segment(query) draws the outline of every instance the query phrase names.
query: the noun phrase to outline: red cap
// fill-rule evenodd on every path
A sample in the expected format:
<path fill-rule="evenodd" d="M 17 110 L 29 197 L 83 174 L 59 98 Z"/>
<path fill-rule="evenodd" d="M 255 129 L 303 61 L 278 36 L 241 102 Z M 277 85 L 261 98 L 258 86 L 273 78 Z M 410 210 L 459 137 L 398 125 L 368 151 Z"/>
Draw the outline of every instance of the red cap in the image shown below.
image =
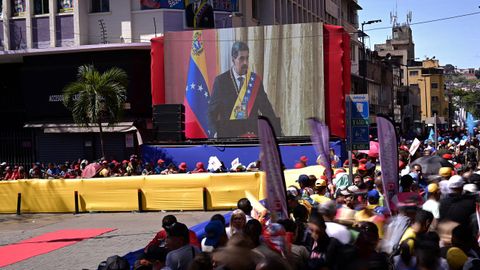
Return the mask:
<path fill-rule="evenodd" d="M 365 164 L 369 161 L 368 160 L 364 158 L 365 159 L 360 159 L 359 162 L 361 164 Z"/>
<path fill-rule="evenodd" d="M 163 159 L 158 159 L 157 162 L 157 164 L 161 164 L 165 162 L 164 161 Z"/>
<path fill-rule="evenodd" d="M 127 160 L 123 160 L 122 163 L 123 164 L 129 163 L 129 161 Z"/>
<path fill-rule="evenodd" d="M 409 152 L 409 148 L 405 145 L 401 145 L 399 148 L 399 149 L 404 151 Z"/>
<path fill-rule="evenodd" d="M 187 168 L 187 164 L 185 162 L 181 162 L 183 163 L 180 163 L 179 168 L 182 169 L 186 169 Z"/>
<path fill-rule="evenodd" d="M 204 164 L 201 162 L 197 162 L 196 164 L 196 168 L 204 168 Z"/>
<path fill-rule="evenodd" d="M 449 160 L 453 159 L 453 158 L 452 154 L 447 153 L 443 155 L 442 154 L 442 158 Z"/>
<path fill-rule="evenodd" d="M 367 170 L 366 165 L 364 164 L 360 164 L 358 168 L 358 170 L 365 171 Z"/>
<path fill-rule="evenodd" d="M 406 167 L 406 163 L 403 161 L 399 160 L 399 166 L 398 164 L 399 168 L 400 169 L 404 169 Z"/>
<path fill-rule="evenodd" d="M 324 175 L 323 175 L 319 178 L 327 181 L 328 181 L 327 177 Z"/>
<path fill-rule="evenodd" d="M 302 163 L 299 162 L 295 164 L 294 167 L 296 169 L 304 168 L 306 166 Z"/>
<path fill-rule="evenodd" d="M 301 156 L 300 159 L 300 161 L 305 162 L 309 161 L 307 160 L 309 159 L 305 156 Z"/>

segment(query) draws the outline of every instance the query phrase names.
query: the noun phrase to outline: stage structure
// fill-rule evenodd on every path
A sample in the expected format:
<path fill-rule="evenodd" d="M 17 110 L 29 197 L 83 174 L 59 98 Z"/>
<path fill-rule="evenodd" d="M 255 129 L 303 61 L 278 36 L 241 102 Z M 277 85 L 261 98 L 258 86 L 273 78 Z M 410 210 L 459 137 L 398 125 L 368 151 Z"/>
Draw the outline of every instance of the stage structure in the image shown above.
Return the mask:
<path fill-rule="evenodd" d="M 268 116 L 273 123 L 277 134 L 286 139 L 303 137 L 308 141 L 309 131 L 306 119 L 314 116 L 329 125 L 332 137 L 344 139 L 346 134 L 345 111 L 345 95 L 350 92 L 350 43 L 349 36 L 342 27 L 327 25 L 320 23 L 298 24 L 176 32 L 166 33 L 164 37 L 152 39 L 151 56 L 152 104 L 154 108 L 166 104 L 185 104 L 185 136 L 187 140 L 207 140 L 220 142 L 237 138 L 256 138 L 257 130 L 257 115 Z"/>

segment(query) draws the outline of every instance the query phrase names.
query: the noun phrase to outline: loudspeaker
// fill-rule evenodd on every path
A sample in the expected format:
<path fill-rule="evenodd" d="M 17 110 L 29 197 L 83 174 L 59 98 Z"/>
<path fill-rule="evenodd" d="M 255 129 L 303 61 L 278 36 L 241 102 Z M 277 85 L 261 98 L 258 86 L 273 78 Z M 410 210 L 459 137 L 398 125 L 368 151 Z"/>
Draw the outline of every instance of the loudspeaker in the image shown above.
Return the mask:
<path fill-rule="evenodd" d="M 159 132 L 157 131 L 155 135 L 155 139 L 158 141 L 184 141 L 185 139 L 185 132 L 183 131 L 177 132 L 179 131 L 165 131 Z"/>
<path fill-rule="evenodd" d="M 153 113 L 168 114 L 184 114 L 185 112 L 185 108 L 183 104 L 162 104 L 160 105 L 154 105 L 152 109 Z"/>
<path fill-rule="evenodd" d="M 155 105 L 152 109 L 153 113 L 152 117 L 155 136 L 155 139 L 159 141 L 181 141 L 185 140 L 185 108 L 183 104 L 164 104 L 160 105 Z"/>

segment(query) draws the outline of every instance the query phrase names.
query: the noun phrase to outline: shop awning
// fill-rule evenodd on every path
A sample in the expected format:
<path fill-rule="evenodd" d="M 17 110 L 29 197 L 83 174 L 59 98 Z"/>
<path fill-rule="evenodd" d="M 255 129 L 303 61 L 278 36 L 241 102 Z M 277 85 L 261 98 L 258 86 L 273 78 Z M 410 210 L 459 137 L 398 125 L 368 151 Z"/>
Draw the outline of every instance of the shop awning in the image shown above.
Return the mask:
<path fill-rule="evenodd" d="M 88 127 L 84 126 L 74 123 L 28 123 L 24 125 L 24 128 L 38 128 L 43 129 L 43 133 L 99 133 L 99 127 L 92 125 Z M 142 137 L 138 129 L 134 126 L 134 122 L 119 122 L 112 126 L 108 126 L 108 123 L 102 123 L 102 131 L 106 133 L 122 133 L 135 132 L 136 134 L 139 145 L 142 145 L 143 143 Z"/>
<path fill-rule="evenodd" d="M 95 133 L 99 132 L 99 127 L 93 124 L 87 127 L 74 123 L 28 123 L 24 125 L 24 128 L 39 128 L 43 129 L 44 133 Z M 133 122 L 120 122 L 112 126 L 108 126 L 108 123 L 102 123 L 102 131 L 108 133 L 123 133 L 137 131 L 137 128 L 133 124 Z"/>

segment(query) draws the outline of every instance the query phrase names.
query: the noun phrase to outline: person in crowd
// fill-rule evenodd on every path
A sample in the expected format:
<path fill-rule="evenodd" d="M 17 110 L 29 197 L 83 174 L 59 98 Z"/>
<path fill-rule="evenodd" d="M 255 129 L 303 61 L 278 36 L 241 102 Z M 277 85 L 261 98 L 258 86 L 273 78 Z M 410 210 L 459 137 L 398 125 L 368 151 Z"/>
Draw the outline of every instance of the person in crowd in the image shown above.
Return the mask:
<path fill-rule="evenodd" d="M 327 183 L 326 179 L 322 178 L 321 178 L 315 181 L 314 191 L 314 194 L 310 196 L 310 197 L 314 203 L 315 204 L 321 204 L 332 200 L 326 196 L 325 195 L 327 192 Z"/>
<path fill-rule="evenodd" d="M 440 201 L 440 189 L 437 183 L 430 183 L 427 188 L 428 194 L 428 198 L 426 202 L 422 205 L 422 209 L 430 212 L 434 215 L 435 222 L 432 224 L 434 228 L 436 228 L 436 224 L 440 218 L 439 205 L 440 207 L 439 199 Z"/>
<path fill-rule="evenodd" d="M 173 163 L 170 163 L 165 170 L 161 172 L 162 175 L 175 174 L 179 173 L 178 172 L 178 171 L 176 167 Z"/>
<path fill-rule="evenodd" d="M 228 240 L 227 234 L 226 233 L 224 224 L 219 220 L 211 220 L 205 227 L 205 238 L 201 242 L 201 251 L 204 252 L 211 253 L 217 248 L 225 246 Z"/>
<path fill-rule="evenodd" d="M 230 220 L 230 226 L 226 228 L 226 232 L 229 239 L 230 238 L 235 234 L 243 231 L 243 229 L 247 221 L 246 222 L 246 217 L 245 213 L 241 210 L 237 209 L 232 212 Z"/>
<path fill-rule="evenodd" d="M 186 162 L 181 162 L 178 167 L 178 173 L 187 173 L 188 171 Z"/>
<path fill-rule="evenodd" d="M 152 175 L 154 174 L 154 170 L 149 162 L 147 162 L 144 164 L 144 168 L 142 172 L 142 175 Z"/>
<path fill-rule="evenodd" d="M 147 245 L 144 249 L 144 252 L 147 252 L 150 247 L 154 246 L 165 247 L 167 235 L 167 230 L 174 224 L 178 222 L 175 216 L 173 215 L 167 215 L 163 217 L 162 222 L 162 230 L 159 231 L 155 236 Z M 196 247 L 200 247 L 200 244 L 196 235 L 193 231 L 189 230 L 189 234 L 190 236 L 189 238 L 190 244 Z"/>
<path fill-rule="evenodd" d="M 197 162 L 195 166 L 195 169 L 190 173 L 203 173 L 207 172 L 207 171 L 204 166 L 203 162 Z"/>
<path fill-rule="evenodd" d="M 306 264 L 309 258 L 310 254 L 308 250 L 305 246 L 295 244 L 294 241 L 296 238 L 297 228 L 297 224 L 293 221 L 289 219 L 284 219 L 277 222 L 284 227 L 286 232 L 287 237 L 287 241 L 290 246 L 290 256 L 287 258 L 289 262 L 293 269 L 299 269 L 297 270 L 305 269 L 307 265 Z"/>
<path fill-rule="evenodd" d="M 246 218 L 246 222 L 247 222 L 252 219 L 251 213 L 252 213 L 253 208 L 250 202 L 247 198 L 241 198 L 237 203 L 237 208 L 243 211 L 243 213 L 245 213 Z"/>
<path fill-rule="evenodd" d="M 400 238 L 400 243 L 406 242 L 409 247 L 411 252 L 413 253 L 414 247 L 414 241 L 418 236 L 427 233 L 434 219 L 433 214 L 425 210 L 419 209 L 416 214 L 415 219 L 413 223 L 404 233 L 401 239 Z"/>
<path fill-rule="evenodd" d="M 307 166 L 308 158 L 306 156 L 302 156 L 298 159 L 300 160 L 295 164 L 294 168 L 299 169 L 307 167 L 308 165 Z"/>
<path fill-rule="evenodd" d="M 311 232 L 311 236 L 313 240 L 313 244 L 311 248 L 311 253 L 308 265 L 310 269 L 347 269 L 350 265 L 356 261 L 356 254 L 355 249 L 351 246 L 341 244 L 341 242 L 334 238 L 327 236 L 325 223 L 321 214 L 314 211 L 311 215 L 308 224 L 309 231 Z"/>
<path fill-rule="evenodd" d="M 458 175 L 453 175 L 448 181 L 448 185 L 450 192 L 447 197 L 440 200 L 439 212 L 440 216 L 440 220 L 445 220 L 445 219 L 460 223 L 461 224 L 466 224 L 469 222 L 469 218 L 475 211 L 475 197 L 470 195 L 463 195 L 463 187 L 465 183 L 462 177 Z"/>
<path fill-rule="evenodd" d="M 337 211 L 335 203 L 332 201 L 328 201 L 318 206 L 318 211 L 322 216 L 325 222 L 327 235 L 335 238 L 345 245 L 351 243 L 351 234 L 347 227 L 335 222 L 335 219 Z"/>
<path fill-rule="evenodd" d="M 169 251 L 166 257 L 165 266 L 172 270 L 187 270 L 190 264 L 194 259 L 201 251 L 197 247 L 190 244 L 190 234 L 189 230 L 185 224 L 179 222 L 175 222 L 171 226 L 166 228 L 167 236 L 165 243 L 165 247 Z"/>
<path fill-rule="evenodd" d="M 101 177 L 110 177 L 111 175 L 111 173 L 108 161 L 106 160 L 102 160 L 101 162 L 101 166 L 102 166 L 99 172 L 98 171 L 98 176 Z"/>
<path fill-rule="evenodd" d="M 58 168 L 52 163 L 49 163 L 48 166 L 48 168 L 46 172 L 46 177 L 49 179 L 54 179 L 59 178 L 59 174 L 60 172 Z"/>
<path fill-rule="evenodd" d="M 165 163 L 163 159 L 158 159 L 157 162 L 157 166 L 156 164 L 154 171 L 155 169 L 155 174 L 161 174 L 166 168 Z"/>
<path fill-rule="evenodd" d="M 310 182 L 310 179 L 308 175 L 304 174 L 301 174 L 296 181 L 299 184 L 300 188 L 300 193 L 301 199 L 308 201 L 311 205 L 313 203 L 312 199 L 309 197 L 314 194 L 313 189 L 309 186 Z"/>

